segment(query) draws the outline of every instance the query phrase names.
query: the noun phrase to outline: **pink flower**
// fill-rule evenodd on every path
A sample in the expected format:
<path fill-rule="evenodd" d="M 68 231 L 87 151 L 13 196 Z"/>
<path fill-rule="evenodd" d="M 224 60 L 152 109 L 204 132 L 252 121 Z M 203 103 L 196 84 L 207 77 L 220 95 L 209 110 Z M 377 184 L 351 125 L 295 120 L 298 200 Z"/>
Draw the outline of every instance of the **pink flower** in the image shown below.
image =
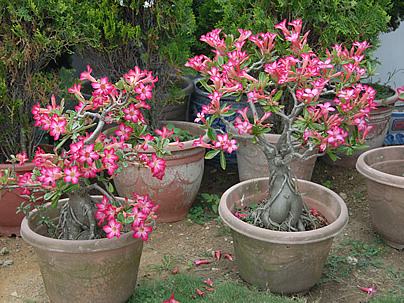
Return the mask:
<path fill-rule="evenodd" d="M 121 123 L 118 127 L 118 128 L 119 129 L 115 130 L 115 134 L 123 141 L 125 141 L 129 139 L 132 132 L 133 132 L 133 128 L 130 127 L 123 123 Z"/>
<path fill-rule="evenodd" d="M 92 70 L 90 66 L 91 65 L 87 65 L 87 70 L 81 73 L 80 76 L 80 80 L 85 81 L 83 80 L 87 80 L 91 82 L 96 82 L 95 78 L 91 76 Z"/>
<path fill-rule="evenodd" d="M 115 164 L 118 159 L 119 159 L 117 155 L 116 156 L 115 151 L 112 147 L 110 150 L 106 149 L 104 150 L 104 154 L 102 158 L 102 161 L 105 165 L 106 163 Z"/>
<path fill-rule="evenodd" d="M 56 185 L 56 181 L 62 177 L 61 168 L 59 167 L 55 167 L 45 168 L 45 167 L 40 170 L 40 175 L 37 179 L 42 183 L 44 187 L 55 187 Z"/>
<path fill-rule="evenodd" d="M 68 89 L 68 92 L 72 94 L 74 94 L 78 96 L 81 96 L 82 98 L 81 89 L 81 84 L 76 84 L 75 82 L 72 87 Z"/>
<path fill-rule="evenodd" d="M 369 295 L 374 295 L 376 292 L 376 288 L 374 287 L 359 287 L 360 290 L 368 294 Z"/>
<path fill-rule="evenodd" d="M 21 166 L 26 162 L 28 161 L 28 158 L 26 152 L 23 152 L 18 154 L 17 153 L 16 158 L 19 163 L 18 165 Z"/>
<path fill-rule="evenodd" d="M 165 126 L 160 130 L 159 129 L 155 130 L 155 133 L 165 139 L 166 138 L 168 138 L 175 133 L 173 132 L 175 131 L 167 129 Z"/>
<path fill-rule="evenodd" d="M 143 101 L 147 99 L 150 100 L 152 97 L 152 86 L 148 85 L 143 85 L 145 84 L 141 83 L 139 85 L 135 87 L 135 92 L 140 95 L 136 96 L 136 99 L 143 100 Z"/>
<path fill-rule="evenodd" d="M 68 183 L 69 182 L 71 182 L 73 184 L 78 184 L 79 178 L 81 175 L 79 171 L 77 166 L 73 166 L 69 168 L 65 168 L 64 171 L 65 174 L 64 181 Z"/>
<path fill-rule="evenodd" d="M 217 141 L 213 143 L 215 147 L 224 151 L 228 153 L 232 153 L 233 151 L 237 150 L 237 147 L 236 140 L 233 139 L 229 140 L 228 135 L 229 134 L 219 135 L 221 134 L 217 135 Z"/>
<path fill-rule="evenodd" d="M 61 134 L 64 134 L 66 131 L 65 127 L 66 127 L 67 122 L 65 117 L 54 114 L 52 117 L 51 122 L 49 126 L 50 131 L 49 134 L 54 137 L 54 140 L 58 140 Z"/>
<path fill-rule="evenodd" d="M 156 156 L 157 155 L 153 153 L 152 155 L 152 159 L 148 161 L 147 165 L 151 170 L 153 177 L 155 177 L 161 180 L 164 176 L 165 172 L 166 164 L 165 160 Z"/>
<path fill-rule="evenodd" d="M 108 224 L 103 227 L 104 232 L 107 234 L 107 238 L 110 239 L 114 237 L 120 238 L 121 232 L 120 234 L 121 228 L 121 224 L 116 221 L 113 219 L 111 220 L 109 220 Z"/>
<path fill-rule="evenodd" d="M 88 144 L 90 145 L 86 145 L 80 150 L 79 154 L 80 156 L 78 159 L 79 162 L 83 163 L 87 162 L 87 164 L 91 165 L 95 160 L 99 159 L 99 155 L 98 153 L 94 151 L 94 144 Z"/>
<path fill-rule="evenodd" d="M 138 211 L 140 210 L 136 207 L 134 207 L 129 215 L 129 216 L 133 218 L 134 221 L 133 221 L 132 225 L 135 226 L 139 226 L 144 223 L 147 218 L 147 214 L 142 211 Z"/>
<path fill-rule="evenodd" d="M 94 93 L 98 95 L 107 95 L 111 93 L 115 87 L 109 82 L 107 77 L 104 77 L 100 79 L 99 80 L 98 82 L 94 82 L 91 84 L 93 88 L 94 89 L 95 89 Z"/>
<path fill-rule="evenodd" d="M 134 232 L 133 235 L 134 238 L 140 238 L 144 241 L 147 241 L 149 237 L 149 235 L 152 231 L 154 229 L 150 226 L 145 226 L 142 222 L 140 225 L 136 226 L 131 225 Z"/>
<path fill-rule="evenodd" d="M 134 104 L 130 104 L 128 108 L 123 109 L 124 114 L 125 112 L 124 118 L 125 120 L 130 121 L 134 123 L 136 123 L 140 121 L 144 123 L 145 123 L 144 117 L 143 116 L 140 110 L 136 108 Z"/>

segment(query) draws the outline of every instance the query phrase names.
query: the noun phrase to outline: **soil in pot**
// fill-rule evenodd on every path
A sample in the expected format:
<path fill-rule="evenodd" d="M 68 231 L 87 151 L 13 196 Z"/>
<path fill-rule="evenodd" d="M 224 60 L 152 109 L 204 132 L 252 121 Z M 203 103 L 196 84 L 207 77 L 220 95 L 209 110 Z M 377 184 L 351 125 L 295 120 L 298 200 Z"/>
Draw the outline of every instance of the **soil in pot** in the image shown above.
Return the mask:
<path fill-rule="evenodd" d="M 272 292 L 286 294 L 303 292 L 308 290 L 319 281 L 334 238 L 344 228 L 348 221 L 348 213 L 345 203 L 336 193 L 320 185 L 308 181 L 298 180 L 298 186 L 308 207 L 318 210 L 330 222 L 327 226 L 315 230 L 300 232 L 286 232 L 274 231 L 254 226 L 239 219 L 234 214 L 235 210 L 263 200 L 267 196 L 268 186 L 268 178 L 260 178 L 245 181 L 235 185 L 226 191 L 222 196 L 219 208 L 220 215 L 225 224 L 232 230 L 236 260 L 241 278 L 247 282 L 262 289 L 268 289 Z"/>
<path fill-rule="evenodd" d="M 258 144 L 252 143 L 252 136 L 237 136 L 236 138 L 238 143 L 237 156 L 238 169 L 240 181 L 243 181 L 255 178 L 264 177 L 268 176 L 269 174 L 268 162 L 263 152 Z M 310 180 L 311 178 L 314 167 L 317 157 L 313 157 L 306 160 L 295 160 L 291 162 L 291 169 L 295 177 L 299 179 Z M 280 135 L 272 134 L 266 134 L 265 136 L 268 141 L 274 144 L 278 142 Z"/>
<path fill-rule="evenodd" d="M 130 197 L 133 191 L 143 195 L 149 195 L 153 202 L 159 205 L 159 209 L 157 212 L 159 222 L 173 222 L 181 220 L 185 218 L 198 192 L 202 179 L 204 167 L 204 156 L 205 152 L 204 148 L 192 146 L 193 140 L 182 142 L 184 146 L 170 145 L 169 148 L 171 155 L 163 157 L 166 161 L 166 168 L 165 175 L 161 181 L 153 177 L 149 169 L 136 163 L 131 163 L 118 174 L 114 179 L 114 181 L 118 194 L 123 197 Z M 176 121 L 171 123 L 178 128 L 186 130 L 194 136 L 204 135 L 204 131 L 200 129 L 198 125 L 194 123 Z"/>
<path fill-rule="evenodd" d="M 18 189 L 13 189 L 9 190 L 0 190 L 0 235 L 10 236 L 13 235 L 20 236 L 20 226 L 24 216 L 22 213 L 16 213 L 18 208 L 23 202 L 27 203 L 28 199 L 21 197 L 21 191 Z M 32 172 L 34 165 L 33 163 L 27 163 L 21 166 L 16 165 L 15 170 L 17 174 L 23 174 L 28 172 Z M 0 170 L 10 169 L 13 167 L 9 164 L 0 164 Z"/>
<path fill-rule="evenodd" d="M 373 227 L 384 239 L 388 245 L 398 249 L 404 249 L 404 175 L 404 146 L 392 146 L 379 148 L 368 151 L 360 156 L 356 165 L 358 171 L 367 178 L 368 199 L 370 215 Z"/>
<path fill-rule="evenodd" d="M 136 286 L 137 276 L 143 244 L 143 240 L 132 238 L 132 232 L 123 234 L 119 239 L 71 240 L 63 240 L 47 237 L 47 229 L 42 225 L 38 225 L 39 215 L 34 211 L 29 217 L 24 218 L 21 227 L 21 235 L 27 243 L 33 246 L 38 259 L 41 272 L 47 293 L 51 302 L 68 302 L 123 303 L 131 296 Z M 60 209 L 68 199 L 61 199 L 57 208 L 50 208 L 48 203 L 48 215 L 50 219 L 58 220 Z M 102 196 L 95 197 L 101 201 Z"/>

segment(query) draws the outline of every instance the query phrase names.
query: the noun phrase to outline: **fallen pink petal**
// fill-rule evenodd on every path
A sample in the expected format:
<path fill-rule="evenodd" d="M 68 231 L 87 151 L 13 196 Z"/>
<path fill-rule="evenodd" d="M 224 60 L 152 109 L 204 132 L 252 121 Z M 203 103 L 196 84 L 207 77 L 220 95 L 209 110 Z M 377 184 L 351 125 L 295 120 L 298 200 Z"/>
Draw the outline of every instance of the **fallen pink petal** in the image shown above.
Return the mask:
<path fill-rule="evenodd" d="M 205 280 L 202 282 L 211 287 L 213 286 L 213 281 L 209 278 Z"/>
<path fill-rule="evenodd" d="M 198 259 L 194 261 L 194 265 L 198 266 L 201 265 L 210 264 L 212 261 L 205 259 Z"/>
<path fill-rule="evenodd" d="M 205 292 L 197 288 L 196 287 L 196 291 L 195 289 L 197 295 L 203 297 L 205 294 Z"/>
<path fill-rule="evenodd" d="M 376 293 L 376 288 L 374 287 L 359 287 L 359 288 L 362 292 L 366 292 L 368 295 L 372 295 Z"/>
<path fill-rule="evenodd" d="M 175 293 L 172 293 L 169 299 L 162 302 L 165 303 L 181 303 L 175 299 L 174 294 Z"/>
<path fill-rule="evenodd" d="M 215 260 L 219 261 L 221 258 L 222 252 L 221 250 L 217 250 L 213 252 L 213 257 L 214 255 Z"/>
<path fill-rule="evenodd" d="M 233 261 L 234 260 L 232 254 L 228 253 L 224 253 L 226 254 L 223 254 L 224 258 L 230 261 Z"/>

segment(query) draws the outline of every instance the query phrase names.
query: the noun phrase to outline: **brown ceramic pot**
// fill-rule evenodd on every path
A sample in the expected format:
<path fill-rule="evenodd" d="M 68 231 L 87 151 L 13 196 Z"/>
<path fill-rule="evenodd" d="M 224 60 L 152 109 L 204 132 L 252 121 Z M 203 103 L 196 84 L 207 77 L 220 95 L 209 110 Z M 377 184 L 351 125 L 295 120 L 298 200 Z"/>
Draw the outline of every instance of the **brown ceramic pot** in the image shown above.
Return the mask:
<path fill-rule="evenodd" d="M 168 148 L 171 152 L 171 156 L 165 156 L 166 164 L 165 176 L 160 180 L 152 176 L 150 169 L 142 166 L 136 163 L 131 163 L 125 168 L 113 179 L 118 193 L 122 197 L 131 197 L 133 192 L 144 195 L 148 194 L 155 203 L 159 205 L 159 209 L 157 213 L 159 222 L 175 222 L 185 218 L 199 190 L 202 179 L 204 167 L 204 148 L 192 146 L 193 140 L 183 142 L 183 148 L 171 143 Z M 204 132 L 197 124 L 188 122 L 173 121 L 172 123 L 177 127 L 188 131 L 192 134 L 198 136 L 203 135 Z"/>
<path fill-rule="evenodd" d="M 366 152 L 360 156 L 357 162 L 356 167 L 359 172 L 367 178 L 369 209 L 372 222 L 374 228 L 384 239 L 388 245 L 398 249 L 404 249 L 404 150 L 404 146 L 393 146 L 389 147 L 383 147 L 371 150 Z"/>
<path fill-rule="evenodd" d="M 137 276 L 143 245 L 143 241 L 132 237 L 133 232 L 122 234 L 119 239 L 71 240 L 61 240 L 47 237 L 45 228 L 37 226 L 38 217 L 36 212 L 32 212 L 28 218 L 24 218 L 21 227 L 21 237 L 29 244 L 33 246 L 37 256 L 42 276 L 50 302 L 65 303 L 75 302 L 80 303 L 92 302 L 97 303 L 123 303 L 132 295 L 136 286 Z M 57 220 L 61 208 L 68 199 L 61 199 L 58 208 L 49 208 L 48 216 L 52 219 Z M 101 200 L 101 196 L 94 197 Z"/>
<path fill-rule="evenodd" d="M 252 136 L 236 136 L 238 145 L 237 154 L 237 160 L 239 176 L 240 181 L 243 181 L 256 178 L 269 176 L 269 166 L 264 154 L 259 145 L 252 142 Z M 312 174 L 317 157 L 313 157 L 307 160 L 294 160 L 291 164 L 291 169 L 297 179 L 311 180 Z M 279 141 L 280 135 L 276 134 L 266 134 L 265 137 L 270 143 L 275 144 Z"/>
<path fill-rule="evenodd" d="M 20 232 L 20 226 L 24 216 L 22 213 L 16 214 L 17 208 L 23 202 L 27 202 L 28 200 L 20 196 L 20 191 L 17 189 L 13 189 L 11 190 L 0 190 L 0 235 L 4 235 L 9 236 L 14 235 L 19 236 Z M 16 165 L 15 170 L 17 174 L 23 174 L 32 171 L 35 166 L 33 163 L 27 163 L 21 166 Z M 0 170 L 11 169 L 13 165 L 7 164 L 0 164 Z"/>
<path fill-rule="evenodd" d="M 298 180 L 298 186 L 308 207 L 317 208 L 327 219 L 330 224 L 325 227 L 313 231 L 295 232 L 280 232 L 257 227 L 242 221 L 233 215 L 235 208 L 262 201 L 266 197 L 268 190 L 268 178 L 258 178 L 245 181 L 233 186 L 224 193 L 221 199 L 219 207 L 219 213 L 224 223 L 231 228 L 233 236 L 236 261 L 241 278 L 247 282 L 262 289 L 267 289 L 275 293 L 289 294 L 306 291 L 316 284 L 320 279 L 324 265 L 330 250 L 334 237 L 342 231 L 348 221 L 348 212 L 344 201 L 334 192 L 320 185 L 304 180 Z"/>

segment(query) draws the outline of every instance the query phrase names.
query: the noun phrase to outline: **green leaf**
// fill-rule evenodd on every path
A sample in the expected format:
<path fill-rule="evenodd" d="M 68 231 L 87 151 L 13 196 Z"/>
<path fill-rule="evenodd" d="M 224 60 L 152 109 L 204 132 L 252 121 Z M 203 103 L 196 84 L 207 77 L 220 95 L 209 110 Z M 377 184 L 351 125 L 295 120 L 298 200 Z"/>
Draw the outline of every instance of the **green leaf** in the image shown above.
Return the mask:
<path fill-rule="evenodd" d="M 205 155 L 205 159 L 209 160 L 210 159 L 214 158 L 220 151 L 221 150 L 212 150 L 208 151 Z"/>
<path fill-rule="evenodd" d="M 216 136 L 215 132 L 213 128 L 209 128 L 207 132 L 207 135 L 209 139 L 214 141 L 215 139 L 216 141 Z"/>
<path fill-rule="evenodd" d="M 44 200 L 49 201 L 55 194 L 55 192 L 49 192 L 44 195 Z"/>
<path fill-rule="evenodd" d="M 282 90 L 278 90 L 272 99 L 272 100 L 276 102 L 279 101 L 282 96 L 283 92 Z"/>
<path fill-rule="evenodd" d="M 114 193 L 114 185 L 113 187 L 112 183 L 108 183 L 108 190 L 110 193 Z"/>
<path fill-rule="evenodd" d="M 223 151 L 221 151 L 220 156 L 220 164 L 222 169 L 225 170 L 226 168 L 226 160 L 225 155 Z"/>

